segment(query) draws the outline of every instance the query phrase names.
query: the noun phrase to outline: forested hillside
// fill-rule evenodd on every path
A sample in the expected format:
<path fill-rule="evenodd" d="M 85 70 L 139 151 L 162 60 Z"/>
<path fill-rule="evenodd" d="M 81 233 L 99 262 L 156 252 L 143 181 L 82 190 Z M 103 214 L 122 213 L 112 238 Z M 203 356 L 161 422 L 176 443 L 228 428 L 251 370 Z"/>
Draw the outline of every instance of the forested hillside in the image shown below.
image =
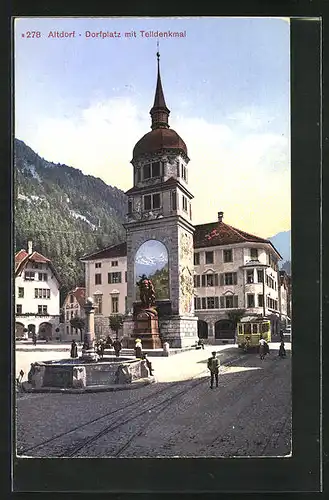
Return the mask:
<path fill-rule="evenodd" d="M 63 281 L 62 297 L 71 287 L 84 285 L 84 270 L 79 258 L 84 254 L 125 240 L 125 231 L 122 225 L 126 211 L 126 197 L 123 191 L 105 184 L 101 179 L 88 175 L 84 175 L 80 170 L 64 165 L 51 163 L 40 157 L 20 140 L 15 139 L 15 161 L 14 165 L 15 191 L 14 233 L 16 251 L 26 247 L 29 239 L 33 240 L 33 249 L 40 252 L 53 261 Z"/>

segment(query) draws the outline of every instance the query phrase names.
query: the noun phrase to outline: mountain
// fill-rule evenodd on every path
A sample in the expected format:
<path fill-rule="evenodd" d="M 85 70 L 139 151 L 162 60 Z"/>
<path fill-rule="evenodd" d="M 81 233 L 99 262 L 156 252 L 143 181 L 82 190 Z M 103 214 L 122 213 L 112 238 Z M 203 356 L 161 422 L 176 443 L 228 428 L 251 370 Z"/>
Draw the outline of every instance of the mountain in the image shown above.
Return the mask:
<path fill-rule="evenodd" d="M 283 260 L 280 263 L 280 267 L 284 266 L 285 261 L 291 261 L 291 231 L 289 230 L 290 231 L 280 232 L 273 236 L 268 238 L 275 247 L 279 252 L 281 255 Z"/>
<path fill-rule="evenodd" d="M 33 241 L 33 248 L 52 260 L 63 282 L 62 298 L 72 287 L 84 285 L 84 269 L 79 259 L 82 255 L 125 240 L 125 230 L 122 225 L 127 209 L 127 198 L 123 191 L 108 185 L 100 179 L 89 175 L 85 175 L 79 170 L 65 165 L 52 163 L 42 158 L 22 141 L 15 139 L 14 146 L 14 205 L 15 247 L 16 251 L 26 247 L 29 239 Z"/>

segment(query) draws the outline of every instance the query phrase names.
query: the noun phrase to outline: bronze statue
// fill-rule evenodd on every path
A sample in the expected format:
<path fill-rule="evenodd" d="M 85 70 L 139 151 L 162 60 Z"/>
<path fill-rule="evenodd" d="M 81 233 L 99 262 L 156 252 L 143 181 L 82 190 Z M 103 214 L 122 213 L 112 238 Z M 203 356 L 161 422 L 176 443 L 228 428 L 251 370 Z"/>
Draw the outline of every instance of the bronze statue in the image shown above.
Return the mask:
<path fill-rule="evenodd" d="M 155 306 L 155 291 L 154 286 L 151 280 L 147 278 L 147 277 L 144 273 L 140 278 L 140 279 L 137 283 L 138 288 L 139 286 L 140 293 L 140 297 L 142 304 L 142 308 L 147 308 Z"/>

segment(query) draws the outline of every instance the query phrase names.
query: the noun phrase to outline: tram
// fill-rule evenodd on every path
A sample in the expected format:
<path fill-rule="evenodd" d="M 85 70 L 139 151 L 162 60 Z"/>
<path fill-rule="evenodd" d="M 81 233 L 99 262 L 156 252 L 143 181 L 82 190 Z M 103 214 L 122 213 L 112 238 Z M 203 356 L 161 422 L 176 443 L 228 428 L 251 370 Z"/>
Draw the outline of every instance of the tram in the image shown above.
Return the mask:
<path fill-rule="evenodd" d="M 236 331 L 238 347 L 243 348 L 246 352 L 248 349 L 257 348 L 259 345 L 259 341 L 261 337 L 268 342 L 272 341 L 271 340 L 271 325 L 270 321 L 264 318 L 254 317 L 245 317 L 240 320 L 237 325 L 237 333 Z"/>

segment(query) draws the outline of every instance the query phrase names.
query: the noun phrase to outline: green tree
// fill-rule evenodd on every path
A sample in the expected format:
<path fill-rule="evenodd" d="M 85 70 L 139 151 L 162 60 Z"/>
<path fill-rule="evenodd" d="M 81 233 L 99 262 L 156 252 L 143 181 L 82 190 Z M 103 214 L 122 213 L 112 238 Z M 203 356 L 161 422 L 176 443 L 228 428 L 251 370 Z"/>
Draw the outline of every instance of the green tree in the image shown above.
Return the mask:
<path fill-rule="evenodd" d="M 116 335 L 116 340 L 118 337 L 118 333 L 121 328 L 122 328 L 124 319 L 124 315 L 120 314 L 113 314 L 109 316 L 109 325 L 112 331 L 113 330 L 114 331 Z"/>
<path fill-rule="evenodd" d="M 237 324 L 242 318 L 245 314 L 246 310 L 244 309 L 237 309 L 230 311 L 228 314 L 229 319 L 233 322 L 234 326 L 235 329 L 237 325 Z"/>
<path fill-rule="evenodd" d="M 82 318 L 78 316 L 76 316 L 70 319 L 70 323 L 72 327 L 78 330 L 80 330 L 80 339 L 82 343 L 83 341 L 83 337 L 82 332 L 85 327 L 85 320 Z"/>

